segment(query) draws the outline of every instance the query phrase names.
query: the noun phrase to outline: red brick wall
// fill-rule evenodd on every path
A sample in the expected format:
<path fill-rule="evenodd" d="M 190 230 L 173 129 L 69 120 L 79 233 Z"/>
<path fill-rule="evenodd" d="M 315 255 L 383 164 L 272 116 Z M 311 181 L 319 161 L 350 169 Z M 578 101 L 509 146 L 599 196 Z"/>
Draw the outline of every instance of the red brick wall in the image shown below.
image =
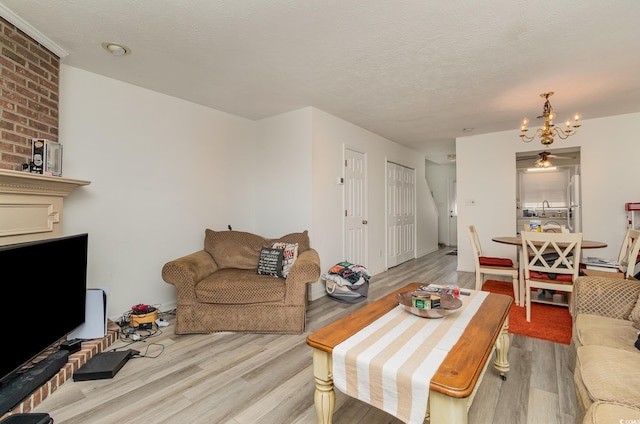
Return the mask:
<path fill-rule="evenodd" d="M 31 160 L 31 138 L 43 138 L 53 141 L 58 141 L 58 112 L 60 59 L 54 54 L 0 16 L 0 169 L 21 170 L 21 165 Z M 71 379 L 73 373 L 95 354 L 106 349 L 116 338 L 115 333 L 110 333 L 105 338 L 83 343 L 81 351 L 70 356 L 69 361 L 50 381 L 28 397 L 9 413 L 28 412 L 45 399 L 67 380 Z"/>
<path fill-rule="evenodd" d="M 58 112 L 60 59 L 54 54 L 0 16 L 0 169 L 21 170 L 21 164 L 31 161 L 31 138 L 42 138 L 58 142 Z"/>

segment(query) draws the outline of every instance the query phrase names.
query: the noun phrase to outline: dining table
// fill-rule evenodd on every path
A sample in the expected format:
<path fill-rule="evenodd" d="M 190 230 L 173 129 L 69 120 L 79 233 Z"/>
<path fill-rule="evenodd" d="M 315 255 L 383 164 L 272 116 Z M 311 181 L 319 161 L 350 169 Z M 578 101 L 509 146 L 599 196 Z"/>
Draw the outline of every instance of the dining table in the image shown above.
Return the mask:
<path fill-rule="evenodd" d="M 497 237 L 493 237 L 492 241 L 503 244 L 506 244 L 516 246 L 517 255 L 519 267 L 519 278 L 520 294 L 519 305 L 524 306 L 525 302 L 524 296 L 525 294 L 524 271 L 524 251 L 522 247 L 522 240 L 520 236 L 501 236 Z M 607 244 L 599 241 L 583 240 L 581 246 L 582 249 L 589 249 L 606 248 Z"/>

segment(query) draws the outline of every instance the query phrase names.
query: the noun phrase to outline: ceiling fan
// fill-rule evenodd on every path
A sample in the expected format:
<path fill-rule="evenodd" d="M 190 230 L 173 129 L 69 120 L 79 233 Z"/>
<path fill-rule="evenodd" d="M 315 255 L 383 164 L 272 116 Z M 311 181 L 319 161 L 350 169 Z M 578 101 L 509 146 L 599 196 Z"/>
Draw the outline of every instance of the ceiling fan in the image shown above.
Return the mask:
<path fill-rule="evenodd" d="M 540 168 L 547 168 L 553 166 L 553 165 L 549 159 L 551 158 L 556 159 L 572 159 L 572 157 L 554 155 L 547 151 L 544 151 L 538 154 L 539 157 L 534 164 L 535 167 Z"/>

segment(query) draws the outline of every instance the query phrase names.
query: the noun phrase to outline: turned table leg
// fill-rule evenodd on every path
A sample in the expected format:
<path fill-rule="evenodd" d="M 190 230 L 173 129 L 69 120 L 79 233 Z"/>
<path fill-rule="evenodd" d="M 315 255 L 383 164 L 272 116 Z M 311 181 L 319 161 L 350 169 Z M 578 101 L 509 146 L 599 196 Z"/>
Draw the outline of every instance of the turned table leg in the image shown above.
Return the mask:
<path fill-rule="evenodd" d="M 335 393 L 333 388 L 332 361 L 331 353 L 325 352 L 314 348 L 313 353 L 313 369 L 316 386 L 314 397 L 314 402 L 319 424 L 331 424 L 335 406 Z"/>
<path fill-rule="evenodd" d="M 502 380 L 506 380 L 506 376 L 505 373 L 509 371 L 510 367 L 508 361 L 508 352 L 510 343 L 508 334 L 509 322 L 508 317 L 507 317 L 502 327 L 501 332 L 496 341 L 496 355 L 494 361 L 494 366 L 499 372 Z"/>

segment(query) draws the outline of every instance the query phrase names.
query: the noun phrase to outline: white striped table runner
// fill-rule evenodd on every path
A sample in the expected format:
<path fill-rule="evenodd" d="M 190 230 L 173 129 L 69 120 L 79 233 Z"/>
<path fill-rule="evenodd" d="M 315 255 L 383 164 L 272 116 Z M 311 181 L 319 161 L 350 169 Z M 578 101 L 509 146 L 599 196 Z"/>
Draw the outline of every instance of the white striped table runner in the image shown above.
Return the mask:
<path fill-rule="evenodd" d="M 334 387 L 344 393 L 385 411 L 407 423 L 422 424 L 426 413 L 430 381 L 449 351 L 456 343 L 488 294 L 489 293 L 471 290 L 471 296 L 460 296 L 464 304 L 458 311 L 441 319 L 431 319 L 418 317 L 398 306 L 374 322 L 335 347 L 332 354 Z"/>

